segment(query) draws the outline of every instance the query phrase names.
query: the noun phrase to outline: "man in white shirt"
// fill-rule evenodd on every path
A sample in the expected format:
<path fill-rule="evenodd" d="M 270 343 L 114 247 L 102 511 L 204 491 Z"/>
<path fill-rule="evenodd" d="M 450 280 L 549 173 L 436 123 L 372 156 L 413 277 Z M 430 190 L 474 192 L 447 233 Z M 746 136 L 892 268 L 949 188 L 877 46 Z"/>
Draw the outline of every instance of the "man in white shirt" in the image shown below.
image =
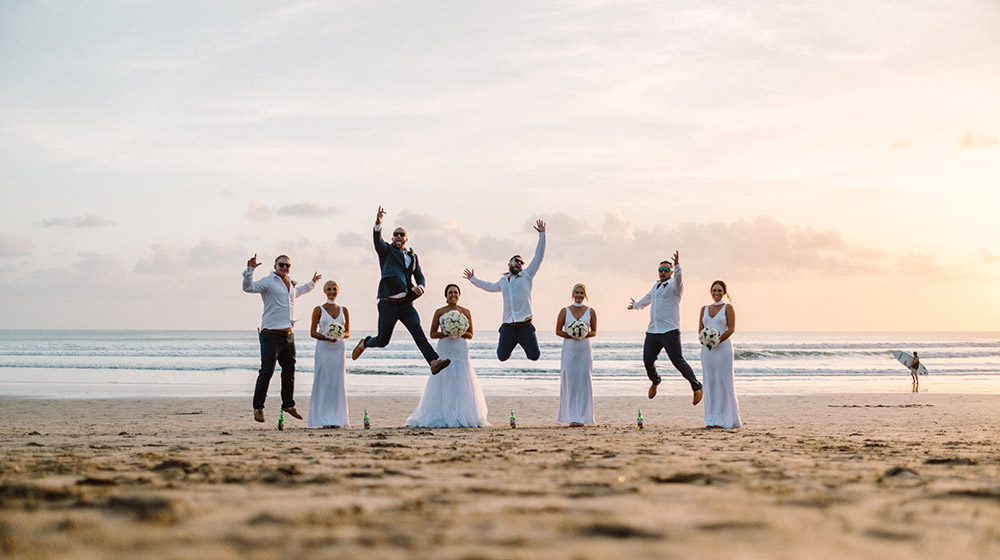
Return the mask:
<path fill-rule="evenodd" d="M 295 285 L 288 277 L 291 265 L 289 257 L 282 254 L 275 259 L 274 272 L 255 282 L 253 276 L 255 268 L 261 265 L 254 254 L 243 273 L 243 291 L 250 293 L 260 293 L 264 307 L 259 337 L 261 352 L 261 362 L 253 399 L 254 419 L 259 422 L 265 422 L 263 411 L 270 380 L 274 372 L 276 362 L 281 365 L 281 409 L 298 419 L 304 418 L 296 409 L 293 396 L 295 363 L 295 347 L 292 329 L 294 322 L 294 304 L 296 298 L 312 290 L 321 276 L 315 272 L 311 281 L 303 285 Z"/>
<path fill-rule="evenodd" d="M 526 266 L 520 255 L 513 256 L 508 263 L 509 272 L 502 275 L 498 281 L 493 283 L 476 278 L 473 270 L 465 269 L 463 275 L 474 285 L 488 292 L 501 292 L 503 299 L 503 316 L 496 357 L 501 361 L 509 359 L 515 346 L 520 345 L 528 359 L 534 361 L 539 360 L 540 352 L 534 326 L 532 325 L 531 294 L 533 279 L 544 257 L 545 245 L 545 223 L 539 219 L 534 227 L 539 236 L 534 256 L 531 262 Z"/>
<path fill-rule="evenodd" d="M 698 404 L 702 398 L 702 385 L 697 379 L 692 369 L 682 355 L 679 322 L 679 305 L 683 290 L 683 284 L 679 256 L 679 252 L 675 251 L 672 262 L 665 260 L 660 263 L 658 269 L 659 280 L 639 302 L 632 299 L 627 309 L 642 309 L 650 305 L 650 322 L 646 332 L 643 353 L 644 365 L 651 384 L 647 394 L 650 399 L 654 398 L 661 379 L 656 371 L 655 362 L 661 350 L 665 349 L 672 364 L 690 384 L 693 391 L 693 404 Z"/>

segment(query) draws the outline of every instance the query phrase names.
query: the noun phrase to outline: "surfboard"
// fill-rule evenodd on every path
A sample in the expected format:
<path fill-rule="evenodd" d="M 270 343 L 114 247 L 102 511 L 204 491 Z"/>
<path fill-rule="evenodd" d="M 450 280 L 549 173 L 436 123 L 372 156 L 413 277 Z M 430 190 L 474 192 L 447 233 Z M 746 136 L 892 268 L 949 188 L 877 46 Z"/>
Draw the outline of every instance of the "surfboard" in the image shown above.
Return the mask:
<path fill-rule="evenodd" d="M 909 369 L 914 360 L 912 354 L 902 351 L 897 350 L 893 352 L 893 357 Z M 917 372 L 920 375 L 925 375 L 929 373 L 922 362 L 918 365 Z"/>

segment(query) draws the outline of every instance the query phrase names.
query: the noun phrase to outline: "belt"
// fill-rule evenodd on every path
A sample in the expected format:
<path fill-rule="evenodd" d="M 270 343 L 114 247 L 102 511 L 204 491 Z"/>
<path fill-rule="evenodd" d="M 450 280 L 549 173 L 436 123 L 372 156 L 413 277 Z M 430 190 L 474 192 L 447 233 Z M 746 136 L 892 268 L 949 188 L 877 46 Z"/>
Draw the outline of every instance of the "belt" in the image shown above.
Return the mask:
<path fill-rule="evenodd" d="M 287 335 L 292 334 L 292 329 L 288 328 L 290 329 L 262 329 L 261 328 L 262 332 L 266 332 Z"/>
<path fill-rule="evenodd" d="M 508 325 L 514 327 L 520 327 L 530 325 L 532 321 L 531 317 L 519 322 L 513 322 L 505 323 L 503 324 Z"/>
<path fill-rule="evenodd" d="M 401 303 L 409 301 L 409 297 L 407 296 L 403 296 L 405 297 L 393 298 L 388 297 L 386 298 L 381 298 L 382 301 L 387 301 L 397 303 Z"/>

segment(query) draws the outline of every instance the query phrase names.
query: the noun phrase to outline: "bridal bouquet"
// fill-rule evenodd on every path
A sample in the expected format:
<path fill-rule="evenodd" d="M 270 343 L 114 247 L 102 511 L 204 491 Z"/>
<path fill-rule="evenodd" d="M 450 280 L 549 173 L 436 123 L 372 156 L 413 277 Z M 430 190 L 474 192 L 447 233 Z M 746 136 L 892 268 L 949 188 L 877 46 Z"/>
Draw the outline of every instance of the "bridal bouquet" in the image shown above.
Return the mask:
<path fill-rule="evenodd" d="M 439 319 L 439 323 L 441 332 L 450 338 L 459 338 L 468 331 L 470 324 L 468 318 L 458 310 L 452 310 L 442 315 Z"/>
<path fill-rule="evenodd" d="M 719 343 L 721 335 L 717 330 L 711 327 L 705 327 L 699 334 L 699 339 L 702 345 L 703 345 L 710 349 Z"/>
<path fill-rule="evenodd" d="M 575 320 L 566 327 L 566 332 L 574 339 L 579 340 L 585 338 L 588 333 L 589 333 L 590 329 L 589 325 L 578 320 Z"/>
<path fill-rule="evenodd" d="M 324 335 L 335 340 L 339 340 L 343 338 L 345 331 L 344 326 L 335 322 L 329 324 Z"/>

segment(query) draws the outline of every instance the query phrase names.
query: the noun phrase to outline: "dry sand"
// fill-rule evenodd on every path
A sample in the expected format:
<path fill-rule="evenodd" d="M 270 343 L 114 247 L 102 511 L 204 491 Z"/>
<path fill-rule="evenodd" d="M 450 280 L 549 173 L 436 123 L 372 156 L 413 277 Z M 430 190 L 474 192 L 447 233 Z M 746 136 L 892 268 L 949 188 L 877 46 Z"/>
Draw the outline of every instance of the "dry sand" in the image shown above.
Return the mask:
<path fill-rule="evenodd" d="M 492 429 L 408 429 L 400 427 L 416 404 L 416 396 L 351 398 L 353 429 L 313 430 L 290 418 L 285 432 L 273 429 L 277 409 L 272 397 L 266 426 L 252 421 L 247 399 L 0 400 L 0 555 L 9 558 L 382 558 L 545 559 L 666 558 L 787 559 L 800 558 L 1000 558 L 1000 396 L 905 394 L 888 395 L 751 396 L 742 398 L 743 430 L 702 429 L 702 408 L 676 396 L 597 398 L 598 426 L 572 429 L 554 423 L 557 399 L 545 397 L 490 398 Z M 374 429 L 360 430 L 362 408 L 370 410 Z M 646 430 L 634 429 L 636 408 L 643 407 Z M 510 407 L 517 411 L 518 429 L 506 428 Z"/>

